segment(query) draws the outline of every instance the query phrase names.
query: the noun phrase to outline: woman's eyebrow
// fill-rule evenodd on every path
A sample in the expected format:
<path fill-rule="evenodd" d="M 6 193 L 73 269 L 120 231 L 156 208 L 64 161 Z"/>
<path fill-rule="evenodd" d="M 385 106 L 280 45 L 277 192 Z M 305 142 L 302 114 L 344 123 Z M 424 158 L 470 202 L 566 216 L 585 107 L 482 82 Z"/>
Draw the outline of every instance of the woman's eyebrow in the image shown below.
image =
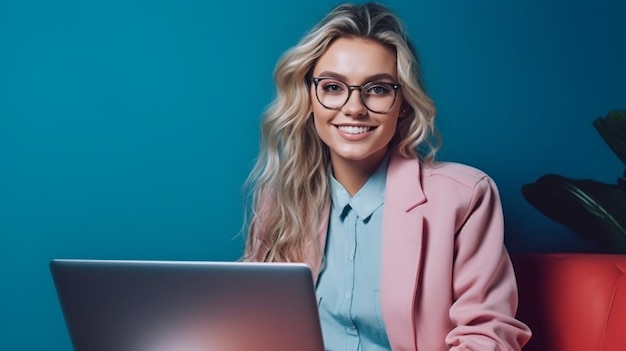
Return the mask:
<path fill-rule="evenodd" d="M 366 83 L 369 82 L 383 79 L 387 79 L 391 81 L 396 81 L 396 80 L 391 74 L 385 73 L 379 73 L 366 77 L 362 83 Z M 347 77 L 341 74 L 335 72 L 329 71 L 324 71 L 317 75 L 318 77 L 322 77 L 335 78 L 343 81 L 347 81 Z"/>

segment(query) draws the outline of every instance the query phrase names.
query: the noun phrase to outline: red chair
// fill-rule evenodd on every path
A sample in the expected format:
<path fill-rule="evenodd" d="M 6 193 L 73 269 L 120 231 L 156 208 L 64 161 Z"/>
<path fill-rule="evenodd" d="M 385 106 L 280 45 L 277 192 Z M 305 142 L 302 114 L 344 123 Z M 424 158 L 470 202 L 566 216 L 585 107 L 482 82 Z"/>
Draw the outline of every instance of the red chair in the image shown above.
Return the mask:
<path fill-rule="evenodd" d="M 533 337 L 524 349 L 526 351 L 626 351 L 626 255 L 566 253 L 560 254 L 537 254 L 513 255 L 512 259 L 518 281 L 520 299 L 517 317 L 532 329 Z"/>

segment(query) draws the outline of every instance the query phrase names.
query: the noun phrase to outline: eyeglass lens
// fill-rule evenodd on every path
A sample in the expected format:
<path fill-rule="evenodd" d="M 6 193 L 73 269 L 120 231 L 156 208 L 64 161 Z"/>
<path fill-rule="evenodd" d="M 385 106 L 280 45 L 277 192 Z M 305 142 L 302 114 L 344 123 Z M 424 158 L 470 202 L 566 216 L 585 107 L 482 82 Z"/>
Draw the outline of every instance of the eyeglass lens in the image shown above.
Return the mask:
<path fill-rule="evenodd" d="M 350 97 L 351 91 L 355 89 L 360 90 L 361 100 L 369 110 L 380 113 L 388 111 L 392 106 L 395 100 L 397 85 L 386 82 L 371 82 L 361 87 L 351 87 L 342 81 L 330 78 L 319 78 L 315 80 L 316 84 L 316 94 L 319 102 L 324 106 L 331 109 L 337 109 L 341 108 L 346 104 Z"/>

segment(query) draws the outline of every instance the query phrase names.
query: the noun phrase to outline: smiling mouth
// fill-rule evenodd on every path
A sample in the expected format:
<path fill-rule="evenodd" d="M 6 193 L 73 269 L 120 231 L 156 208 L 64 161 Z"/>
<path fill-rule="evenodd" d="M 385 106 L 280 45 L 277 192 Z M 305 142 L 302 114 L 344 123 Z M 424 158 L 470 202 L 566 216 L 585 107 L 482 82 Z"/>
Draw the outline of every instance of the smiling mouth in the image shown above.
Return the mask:
<path fill-rule="evenodd" d="M 374 129 L 376 127 L 358 126 L 337 126 L 338 129 L 343 132 L 349 134 L 355 134 L 353 135 L 361 134 L 365 133 Z"/>

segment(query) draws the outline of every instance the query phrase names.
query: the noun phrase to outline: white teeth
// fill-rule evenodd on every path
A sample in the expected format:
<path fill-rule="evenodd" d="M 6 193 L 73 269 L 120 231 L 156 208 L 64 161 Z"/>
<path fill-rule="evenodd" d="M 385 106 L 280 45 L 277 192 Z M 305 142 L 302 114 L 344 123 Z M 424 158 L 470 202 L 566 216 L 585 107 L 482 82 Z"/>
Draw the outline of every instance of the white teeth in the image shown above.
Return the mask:
<path fill-rule="evenodd" d="M 370 127 L 366 127 L 348 126 L 338 126 L 339 130 L 345 133 L 352 134 L 361 134 L 367 132 L 371 129 Z"/>

